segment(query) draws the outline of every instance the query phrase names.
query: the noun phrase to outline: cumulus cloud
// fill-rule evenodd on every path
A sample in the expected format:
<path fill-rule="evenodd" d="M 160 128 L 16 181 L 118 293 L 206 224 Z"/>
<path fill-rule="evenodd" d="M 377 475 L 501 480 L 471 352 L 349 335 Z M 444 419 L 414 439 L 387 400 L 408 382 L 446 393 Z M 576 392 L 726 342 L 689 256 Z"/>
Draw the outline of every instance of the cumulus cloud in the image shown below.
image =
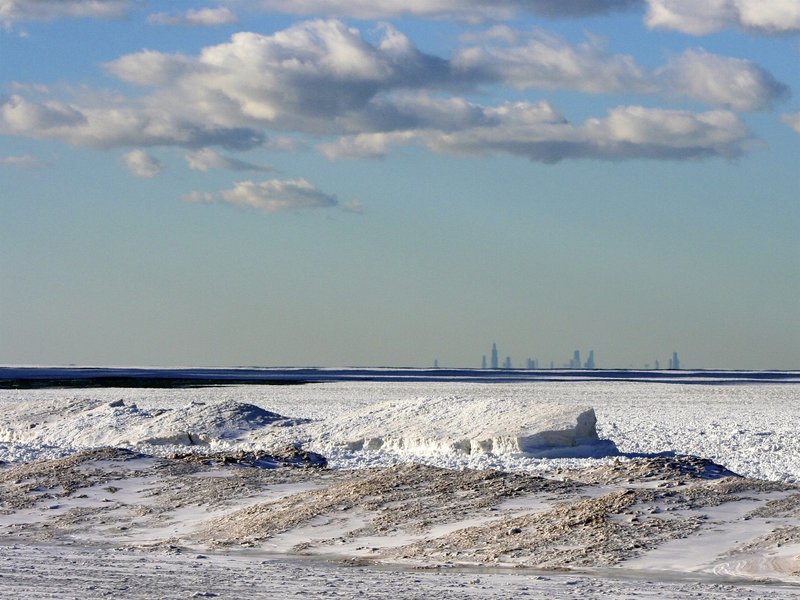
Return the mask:
<path fill-rule="evenodd" d="M 340 137 L 337 141 L 319 144 L 316 148 L 328 158 L 333 160 L 340 159 L 370 159 L 381 158 L 389 154 L 392 147 L 413 141 L 419 138 L 419 131 L 410 130 L 406 131 L 367 133 Z"/>
<path fill-rule="evenodd" d="M 490 39 L 508 43 L 499 45 L 495 43 L 467 47 L 458 51 L 453 60 L 453 68 L 466 77 L 486 81 L 499 81 L 520 89 L 534 88 L 541 89 L 566 89 L 592 93 L 601 93 L 627 91 L 645 91 L 651 87 L 644 72 L 630 56 L 609 54 L 602 39 L 592 38 L 582 44 L 574 45 L 555 35 L 539 30 L 522 36 L 504 28 L 494 28 L 488 32 Z"/>
<path fill-rule="evenodd" d="M 439 89 L 465 85 L 463 81 L 455 81 L 447 60 L 422 53 L 403 35 L 387 25 L 376 44 L 369 44 L 358 31 L 337 21 L 310 21 L 270 35 L 238 32 L 228 43 L 207 47 L 196 57 L 147 51 L 126 55 L 105 65 L 106 70 L 127 82 L 154 88 L 151 94 L 133 99 L 91 99 L 70 103 L 31 100 L 19 94 L 0 101 L 0 132 L 43 138 L 60 139 L 69 143 L 96 147 L 173 145 L 198 148 L 214 144 L 243 150 L 265 143 L 264 129 L 317 134 L 336 134 L 418 127 L 421 119 L 452 119 L 450 115 L 429 106 L 425 111 L 391 96 L 412 90 Z"/>
<path fill-rule="evenodd" d="M 145 50 L 137 53 L 125 55 L 111 62 L 105 64 L 104 68 L 109 72 L 124 81 L 138 85 L 147 86 L 156 86 L 166 84 L 179 78 L 200 67 L 196 60 L 181 54 L 167 54 L 150 50 Z"/>
<path fill-rule="evenodd" d="M 77 109 L 59 101 L 51 101 L 39 103 L 28 100 L 20 95 L 16 94 L 4 99 L 0 96 L 0 123 L 2 127 L 0 133 L 11 133 L 44 132 L 82 125 L 86 122 L 85 116 Z"/>
<path fill-rule="evenodd" d="M 796 132 L 800 135 L 800 111 L 795 113 L 786 113 L 782 115 L 782 121 L 790 127 Z"/>
<path fill-rule="evenodd" d="M 47 21 L 62 18 L 101 18 L 105 19 L 120 18 L 126 15 L 131 5 L 131 0 L 0 0 L 0 23 L 9 26 L 17 22 L 32 21 Z"/>
<path fill-rule="evenodd" d="M 419 143 L 438 151 L 474 152 L 470 139 L 481 140 L 487 151 L 508 152 L 548 162 L 571 158 L 661 158 L 689 158 L 701 155 L 733 156 L 745 150 L 749 136 L 739 120 L 725 111 L 698 114 L 669 111 L 639 113 L 630 119 L 654 131 L 660 118 L 671 135 L 645 143 L 619 139 L 614 128 L 590 131 L 589 122 L 573 126 L 548 103 L 479 105 L 454 94 L 500 85 L 531 89 L 568 89 L 596 93 L 629 92 L 684 95 L 723 108 L 750 110 L 765 108 L 784 94 L 787 89 L 754 63 L 694 51 L 681 56 L 660 72 L 645 71 L 629 56 L 609 54 L 602 41 L 591 37 L 577 45 L 537 31 L 522 34 L 500 29 L 489 30 L 483 43 L 473 42 L 449 60 L 420 52 L 405 35 L 388 25 L 379 30 L 373 42 L 339 21 L 313 20 L 271 34 L 237 33 L 226 43 L 206 47 L 194 56 L 146 51 L 126 55 L 104 66 L 112 75 L 147 89 L 143 95 L 131 98 L 88 95 L 70 102 L 31 98 L 32 92 L 0 97 L 0 133 L 50 139 L 99 148 L 177 146 L 194 151 L 186 159 L 194 169 L 260 170 L 254 165 L 203 149 L 213 145 L 241 151 L 268 144 L 267 130 L 294 142 L 326 136 L 316 147 L 330 158 L 381 157 L 398 144 Z M 622 109 L 599 122 L 618 122 Z M 715 142 L 703 136 L 712 132 L 720 137 Z M 683 139 L 673 127 L 687 128 Z"/>
<path fill-rule="evenodd" d="M 241 181 L 236 183 L 233 188 L 216 193 L 202 192 L 194 192 L 183 197 L 185 201 L 207 203 L 219 202 L 231 204 L 239 207 L 255 209 L 270 213 L 308 209 L 326 208 L 336 206 L 338 202 L 335 196 L 324 193 L 303 178 L 289 180 L 279 180 L 275 179 L 258 182 L 250 181 Z"/>
<path fill-rule="evenodd" d="M 637 106 L 616 107 L 603 119 L 592 118 L 579 125 L 570 123 L 545 101 L 535 104 L 519 102 L 484 109 L 486 124 L 453 131 L 420 130 L 389 134 L 378 133 L 344 137 L 324 150 L 333 158 L 363 157 L 365 147 L 387 152 L 390 144 L 418 142 L 437 152 L 471 155 L 502 153 L 523 157 L 535 162 L 555 163 L 568 159 L 618 160 L 640 158 L 680 160 L 716 156 L 734 158 L 747 151 L 752 142 L 750 132 L 736 115 L 727 111 L 713 111 L 697 114 L 686 111 L 654 109 Z"/>
<path fill-rule="evenodd" d="M 795 0 L 648 0 L 648 10 L 645 19 L 648 26 L 654 28 L 672 29 L 693 35 L 704 35 L 730 27 L 736 27 L 761 34 L 800 33 L 800 2 Z"/>
<path fill-rule="evenodd" d="M 615 10 L 637 7 L 642 0 L 412 0 L 405 2 L 394 0 L 261 0 L 255 5 L 265 10 L 301 15 L 319 15 L 357 18 L 362 19 L 386 19 L 394 17 L 409 16 L 428 18 L 450 18 L 470 22 L 479 22 L 509 19 L 521 13 L 529 13 L 549 17 L 575 17 L 602 14 Z"/>
<path fill-rule="evenodd" d="M 738 27 L 751 32 L 773 34 L 800 32 L 800 6 L 796 0 L 410 0 L 404 3 L 393 0 L 259 0 L 255 1 L 227 0 L 228 4 L 241 4 L 247 8 L 295 15 L 373 19 L 389 19 L 406 16 L 437 19 L 453 19 L 471 23 L 494 22 L 512 19 L 527 14 L 550 18 L 578 18 L 604 14 L 614 11 L 635 10 L 647 5 L 646 22 L 650 27 L 676 30 L 693 35 L 703 35 L 731 27 Z M 67 18 L 123 18 L 135 4 L 137 0 L 0 0 L 0 23 L 8 27 L 18 22 Z M 153 24 L 196 26 L 222 25 L 236 22 L 236 15 L 227 7 L 191 9 L 183 13 L 160 12 L 150 15 L 148 19 Z"/>
<path fill-rule="evenodd" d="M 735 157 L 743 153 L 749 142 L 748 130 L 733 113 L 722 111 L 695 114 L 687 112 L 630 106 L 612 109 L 606 119 L 590 119 L 580 125 L 538 118 L 542 109 L 524 104 L 505 105 L 493 111 L 498 119 L 497 125 L 447 134 L 429 133 L 422 138 L 428 146 L 435 150 L 479 155 L 491 152 L 501 152 L 524 157 L 537 162 L 552 163 L 571 158 L 588 158 L 610 160 L 637 158 L 666 159 L 682 159 L 711 156 Z"/>
<path fill-rule="evenodd" d="M 127 55 L 105 65 L 109 71 L 127 82 L 159 88 L 158 96 L 153 98 L 160 106 L 207 124 L 210 118 L 227 124 L 246 123 L 256 126 L 315 133 L 341 133 L 347 130 L 394 130 L 418 127 L 435 107 L 415 105 L 410 111 L 405 98 L 414 90 L 460 90 L 501 83 L 523 89 L 566 89 L 592 93 L 655 92 L 657 87 L 652 77 L 629 56 L 609 54 L 602 40 L 594 38 L 574 45 L 559 37 L 538 31 L 522 34 L 507 32 L 502 41 L 464 47 L 450 60 L 422 53 L 400 31 L 385 25 L 376 44 L 368 43 L 358 31 L 338 21 L 308 21 L 270 35 L 238 33 L 227 43 L 205 48 L 197 57 L 148 51 Z M 448 106 L 435 117 L 442 123 L 460 116 L 458 106 Z"/>
<path fill-rule="evenodd" d="M 662 71 L 667 80 L 668 88 L 679 94 L 710 104 L 742 111 L 750 111 L 768 109 L 773 103 L 789 96 L 789 88 L 777 80 L 768 72 L 749 60 L 725 57 L 709 53 L 703 50 L 688 50 Z"/>
<path fill-rule="evenodd" d="M 374 45 L 367 42 L 356 29 L 349 28 L 339 21 L 311 21 L 294 25 L 274 34 L 236 33 L 228 43 L 205 48 L 198 57 L 164 54 L 150 51 L 127 55 L 105 66 L 108 70 L 127 81 L 141 85 L 160 87 L 158 95 L 149 99 L 161 108 L 207 124 L 210 120 L 228 124 L 250 124 L 254 126 L 319 133 L 336 132 L 349 125 L 355 128 L 364 126 L 360 114 L 377 95 L 398 89 L 445 85 L 450 81 L 447 60 L 419 52 L 403 34 L 388 26 L 383 28 L 381 39 Z"/>
<path fill-rule="evenodd" d="M 17 135 L 41 139 L 57 139 L 70 144 L 104 149 L 123 146 L 181 146 L 191 148 L 218 145 L 238 150 L 251 149 L 264 143 L 266 137 L 262 131 L 247 127 L 227 126 L 217 123 L 184 117 L 177 111 L 167 111 L 155 101 L 140 103 L 129 101 L 109 105 L 81 106 L 55 101 L 41 102 L 27 99 L 19 95 L 13 95 L 4 99 L 0 96 L 0 134 Z"/>
<path fill-rule="evenodd" d="M 238 171 L 252 171 L 269 172 L 274 170 L 272 167 L 254 164 L 230 157 L 226 157 L 210 148 L 204 148 L 200 150 L 186 154 L 185 158 L 190 169 L 200 171 L 207 171 L 211 169 L 222 169 Z"/>
<path fill-rule="evenodd" d="M 34 156 L 27 154 L 25 155 L 0 156 L 0 166 L 25 169 L 42 168 L 47 164 Z"/>
<path fill-rule="evenodd" d="M 123 161 L 125 165 L 132 174 L 138 177 L 147 178 L 151 178 L 159 174 L 163 169 L 163 165 L 159 160 L 140 149 L 136 149 L 123 155 Z"/>
<path fill-rule="evenodd" d="M 229 9 L 225 7 L 212 8 L 191 9 L 183 13 L 174 14 L 162 12 L 149 15 L 147 21 L 152 24 L 163 25 L 194 26 L 215 26 L 231 24 L 238 22 L 237 16 Z"/>

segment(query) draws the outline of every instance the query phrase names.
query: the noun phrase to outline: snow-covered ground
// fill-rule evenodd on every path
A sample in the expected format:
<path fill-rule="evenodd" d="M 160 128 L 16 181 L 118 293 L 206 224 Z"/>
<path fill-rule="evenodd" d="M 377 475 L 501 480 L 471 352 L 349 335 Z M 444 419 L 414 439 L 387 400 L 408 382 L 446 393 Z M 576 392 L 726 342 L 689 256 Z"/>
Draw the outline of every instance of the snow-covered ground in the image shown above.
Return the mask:
<path fill-rule="evenodd" d="M 782 600 L 799 598 L 800 594 L 782 586 L 747 585 L 734 582 L 709 582 L 669 579 L 661 581 L 641 578 L 602 577 L 546 572 L 520 574 L 483 571 L 434 572 L 343 566 L 321 561 L 288 561 L 269 556 L 216 558 L 196 553 L 158 554 L 155 558 L 144 553 L 70 545 L 46 546 L 18 544 L 0 547 L 0 590 L 8 600 L 39 600 L 59 598 L 121 598 L 135 600 L 183 600 L 190 598 L 273 600 L 320 598 L 335 598 L 389 600 L 519 600 L 598 600 L 603 599 L 626 600 L 678 600 L 704 598 L 722 599 Z"/>
<path fill-rule="evenodd" d="M 65 449 L 109 443 L 113 428 L 124 428 L 123 413 L 133 405 L 142 410 L 186 407 L 192 403 L 238 402 L 252 404 L 285 417 L 314 420 L 310 423 L 275 430 L 260 442 L 268 447 L 297 440 L 328 457 L 332 466 L 348 468 L 383 465 L 412 460 L 452 468 L 498 468 L 506 470 L 538 471 L 592 463 L 592 459 L 561 458 L 545 459 L 514 453 L 489 453 L 437 452 L 428 445 L 405 443 L 400 453 L 395 442 L 377 450 L 354 450 L 345 441 L 353 441 L 357 429 L 371 437 L 396 438 L 399 431 L 408 432 L 410 424 L 437 416 L 430 406 L 460 405 L 459 427 L 493 422 L 509 407 L 551 404 L 594 408 L 598 437 L 612 441 L 620 452 L 648 454 L 671 452 L 707 457 L 742 475 L 775 481 L 800 482 L 800 436 L 796 435 L 800 417 L 800 387 L 796 384 L 742 384 L 730 385 L 595 381 L 589 382 L 530 382 L 485 384 L 457 382 L 342 382 L 287 386 L 243 386 L 179 389 L 0 390 L 0 406 L 5 409 L 0 417 L 0 460 L 19 460 L 62 455 Z M 54 432 L 39 434 L 35 427 L 20 434 L 35 421 L 45 421 L 58 407 L 85 406 L 87 401 L 104 404 L 122 399 L 127 408 L 99 407 L 95 412 L 59 425 Z M 22 402 L 40 406 L 44 415 L 26 415 L 30 422 L 15 422 L 12 408 Z M 94 422 L 96 439 L 92 442 L 86 424 Z M 373 410 L 377 404 L 389 410 Z"/>
<path fill-rule="evenodd" d="M 800 497 L 795 484 L 800 482 L 800 401 L 797 383 L 665 383 L 636 381 L 442 382 L 341 381 L 284 386 L 251 385 L 177 389 L 119 388 L 0 390 L 0 461 L 0 536 L 0 596 L 9 598 L 126 597 L 136 598 L 239 597 L 506 598 L 800 598 Z M 222 465 L 219 453 L 285 448 L 297 443 L 328 458 L 333 471 L 297 470 L 289 474 Z M 122 446 L 166 459 L 120 454 L 78 455 L 79 449 Z M 753 480 L 729 479 L 725 470 L 694 459 L 670 461 L 672 454 L 702 456 Z M 185 458 L 186 452 L 218 453 L 213 466 Z M 573 574 L 509 570 L 513 567 L 576 568 Z M 50 464 L 33 461 L 68 456 Z M 436 471 L 407 462 L 449 469 Z M 408 568 L 438 567 L 429 573 Z M 342 566 L 342 558 L 362 566 Z M 487 563 L 507 568 L 486 570 Z"/>

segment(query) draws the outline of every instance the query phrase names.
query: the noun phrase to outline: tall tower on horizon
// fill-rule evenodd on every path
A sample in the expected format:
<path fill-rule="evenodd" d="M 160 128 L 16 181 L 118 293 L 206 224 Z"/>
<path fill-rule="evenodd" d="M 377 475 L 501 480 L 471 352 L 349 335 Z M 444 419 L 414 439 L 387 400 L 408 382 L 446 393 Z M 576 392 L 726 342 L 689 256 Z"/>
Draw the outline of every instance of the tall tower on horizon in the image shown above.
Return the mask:
<path fill-rule="evenodd" d="M 482 358 L 482 364 L 481 368 L 483 369 L 487 369 L 487 359 L 486 355 L 483 355 Z"/>
<path fill-rule="evenodd" d="M 585 369 L 595 369 L 594 351 L 590 349 L 588 357 L 584 366 Z"/>
<path fill-rule="evenodd" d="M 674 370 L 680 370 L 680 363 L 677 352 L 673 352 L 672 358 L 670 359 L 669 364 L 669 369 Z"/>
<path fill-rule="evenodd" d="M 492 343 L 491 360 L 491 369 L 499 369 L 499 363 L 498 354 L 497 350 L 496 343 Z"/>

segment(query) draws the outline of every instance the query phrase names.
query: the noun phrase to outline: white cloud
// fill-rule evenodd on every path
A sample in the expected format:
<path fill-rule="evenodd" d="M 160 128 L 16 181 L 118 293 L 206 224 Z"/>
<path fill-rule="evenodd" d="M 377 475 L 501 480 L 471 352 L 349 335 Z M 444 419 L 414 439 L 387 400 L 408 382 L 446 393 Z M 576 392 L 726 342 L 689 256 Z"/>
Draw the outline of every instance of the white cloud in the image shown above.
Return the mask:
<path fill-rule="evenodd" d="M 796 0 L 733 0 L 738 10 L 741 26 L 757 31 L 771 33 L 800 32 L 800 3 Z"/>
<path fill-rule="evenodd" d="M 204 148 L 200 150 L 186 154 L 185 158 L 190 169 L 200 171 L 207 171 L 211 169 L 224 169 L 238 171 L 252 171 L 269 172 L 274 170 L 272 167 L 254 164 L 230 157 L 226 157 L 212 149 L 208 148 Z"/>
<path fill-rule="evenodd" d="M 700 155 L 733 156 L 746 150 L 749 136 L 738 119 L 729 120 L 730 138 L 715 144 L 700 135 L 723 127 L 709 120 L 711 113 L 647 112 L 650 122 L 687 123 L 691 132 L 683 142 L 676 136 L 641 144 L 617 139 L 610 129 L 592 139 L 587 126 L 572 126 L 548 103 L 481 105 L 452 94 L 477 91 L 490 85 L 613 93 L 618 92 L 682 95 L 725 108 L 746 110 L 763 109 L 782 96 L 786 88 L 753 63 L 692 50 L 658 72 L 646 72 L 630 57 L 610 54 L 600 40 L 592 39 L 577 45 L 537 32 L 522 34 L 497 29 L 483 45 L 464 49 L 451 61 L 422 53 L 402 33 L 385 25 L 373 43 L 339 21 L 316 20 L 297 24 L 272 34 L 237 33 L 228 42 L 204 48 L 195 56 L 147 51 L 126 55 L 105 65 L 108 71 L 129 82 L 153 88 L 141 96 L 130 98 L 86 93 L 71 102 L 47 100 L 48 93 L 23 92 L 0 100 L 0 133 L 50 139 L 97 148 L 179 146 L 193 151 L 187 158 L 192 169 L 262 170 L 258 166 L 208 150 L 209 145 L 242 151 L 269 144 L 267 130 L 295 143 L 316 139 L 318 149 L 331 158 L 381 157 L 397 145 L 417 142 L 439 151 L 474 152 L 470 139 L 485 139 L 487 151 L 511 152 L 547 162 L 571 158 L 658 158 L 689 158 Z"/>
<path fill-rule="evenodd" d="M 458 51 L 453 60 L 454 69 L 468 78 L 489 81 L 495 80 L 520 89 L 566 89 L 592 93 L 602 93 L 628 91 L 646 91 L 649 87 L 645 73 L 630 56 L 609 54 L 603 41 L 597 38 L 591 38 L 585 43 L 574 45 L 555 35 L 539 30 L 523 36 L 513 35 L 509 30 L 495 28 L 488 33 L 495 39 L 506 41 L 509 45 L 487 45 L 467 47 Z"/>
<path fill-rule="evenodd" d="M 40 139 L 56 139 L 75 145 L 105 148 L 132 146 L 180 146 L 194 148 L 210 145 L 218 145 L 240 150 L 253 148 L 264 143 L 265 137 L 262 131 L 246 127 L 226 126 L 216 123 L 211 119 L 194 119 L 184 118 L 177 109 L 173 111 L 166 110 L 155 101 L 140 103 L 131 101 L 99 102 L 92 106 L 79 106 L 56 101 L 36 102 L 17 95 L 4 99 L 0 96 L 0 134 L 18 135 Z"/>
<path fill-rule="evenodd" d="M 0 22 L 8 26 L 17 22 L 34 21 L 47 21 L 62 18 L 96 18 L 111 19 L 124 17 L 133 2 L 129 0 L 0 0 Z"/>
<path fill-rule="evenodd" d="M 39 103 L 30 101 L 16 94 L 4 99 L 0 96 L 0 133 L 9 133 L 13 134 L 33 131 L 45 132 L 66 127 L 81 126 L 85 121 L 85 116 L 78 110 L 64 103 L 55 101 Z"/>
<path fill-rule="evenodd" d="M 630 56 L 609 54 L 602 41 L 594 38 L 574 46 L 562 38 L 538 32 L 513 37 L 514 44 L 473 46 L 458 51 L 452 61 L 421 53 L 402 33 L 385 25 L 376 44 L 369 44 L 358 31 L 336 21 L 308 21 L 270 35 L 238 33 L 227 43 L 205 48 L 197 57 L 148 51 L 126 55 L 106 65 L 108 70 L 128 82 L 157 87 L 159 92 L 150 99 L 164 112 L 174 112 L 203 123 L 216 120 L 225 126 L 242 125 L 316 133 L 400 130 L 418 126 L 432 118 L 431 109 L 440 111 L 436 116 L 442 127 L 460 115 L 456 100 L 444 110 L 417 104 L 409 111 L 406 96 L 416 90 L 461 90 L 500 83 L 520 88 L 565 89 L 596 93 L 655 92 L 656 86 L 652 78 Z"/>
<path fill-rule="evenodd" d="M 159 160 L 140 149 L 136 149 L 123 155 L 123 161 L 130 172 L 137 177 L 147 178 L 151 178 L 159 174 L 163 169 L 163 165 Z"/>
<path fill-rule="evenodd" d="M 0 166 L 29 169 L 34 168 L 41 168 L 47 165 L 46 163 L 37 158 L 27 154 L 25 155 L 0 156 Z"/>
<path fill-rule="evenodd" d="M 300 178 L 291 180 L 279 180 L 275 179 L 259 182 L 249 181 L 241 181 L 236 183 L 233 188 L 216 193 L 196 192 L 184 196 L 184 201 L 205 203 L 218 202 L 231 204 L 239 207 L 256 209 L 269 213 L 333 207 L 338 204 L 336 197 L 325 193 L 319 190 L 305 179 Z"/>
<path fill-rule="evenodd" d="M 334 142 L 325 143 L 318 145 L 317 149 L 330 159 L 368 159 L 381 158 L 389 154 L 392 146 L 403 144 L 417 139 L 419 135 L 417 131 L 398 131 L 396 132 L 381 132 L 367 133 L 341 137 Z"/>
<path fill-rule="evenodd" d="M 525 12 L 548 17 L 574 17 L 605 13 L 609 11 L 637 7 L 642 0 L 409 0 L 401 3 L 396 0 L 261 0 L 255 5 L 264 10 L 301 15 L 319 15 L 368 19 L 386 19 L 402 16 L 411 16 L 427 18 L 450 18 L 474 23 L 510 19 Z"/>
<path fill-rule="evenodd" d="M 786 113 L 782 115 L 782 121 L 790 127 L 796 132 L 800 135 L 800 111 L 795 113 Z"/>
<path fill-rule="evenodd" d="M 737 27 L 751 32 L 772 34 L 800 32 L 800 4 L 795 0 L 408 0 L 404 2 L 392 0 L 226 0 L 227 4 L 240 5 L 246 8 L 297 15 L 370 19 L 389 19 L 406 16 L 437 19 L 453 19 L 471 23 L 494 22 L 512 19 L 527 14 L 551 18 L 577 18 L 624 10 L 637 10 L 645 4 L 648 8 L 645 20 L 649 27 L 672 29 L 694 35 L 703 35 L 731 27 Z M 0 23 L 8 27 L 20 22 L 66 18 L 122 18 L 137 4 L 137 0 L 0 0 Z M 154 13 L 147 18 L 151 23 L 168 25 L 209 26 L 236 23 L 236 15 L 227 7 L 190 9 L 183 13 Z"/>
<path fill-rule="evenodd" d="M 163 25 L 194 26 L 215 26 L 231 24 L 238 22 L 237 16 L 229 9 L 225 7 L 212 8 L 190 9 L 184 13 L 174 14 L 162 12 L 149 15 L 147 21 L 152 24 Z"/>
<path fill-rule="evenodd" d="M 195 60 L 182 54 L 167 54 L 150 50 L 145 50 L 137 53 L 125 55 L 104 65 L 105 69 L 123 81 L 144 86 L 156 86 L 166 84 L 188 74 L 194 69 L 200 68 Z"/>
<path fill-rule="evenodd" d="M 645 20 L 649 27 L 677 30 L 692 35 L 704 35 L 730 27 L 736 27 L 758 33 L 774 34 L 800 32 L 800 2 L 796 0 L 648 0 L 648 10 Z"/>
<path fill-rule="evenodd" d="M 358 31 L 336 21 L 311 21 L 295 25 L 271 35 L 236 33 L 228 43 L 205 48 L 197 57 L 147 52 L 127 55 L 106 65 L 107 69 L 124 79 L 141 85 L 164 86 L 149 100 L 163 112 L 179 114 L 202 123 L 217 122 L 226 126 L 247 124 L 262 127 L 269 126 L 290 131 L 323 132 L 339 130 L 362 111 L 377 94 L 404 87 L 421 87 L 448 81 L 448 61 L 420 53 L 402 34 L 387 26 L 378 45 L 367 44 Z"/>
<path fill-rule="evenodd" d="M 712 54 L 702 50 L 688 50 L 675 60 L 662 71 L 667 81 L 667 88 L 676 94 L 686 96 L 713 105 L 744 111 L 762 110 L 768 108 L 775 102 L 788 96 L 790 91 L 787 86 L 779 82 L 769 73 L 751 61 Z"/>
<path fill-rule="evenodd" d="M 593 145 L 600 148 L 608 144 L 616 145 L 619 157 L 626 157 L 630 154 L 663 158 L 685 158 L 689 156 L 722 156 L 732 158 L 743 153 L 751 140 L 746 127 L 736 115 L 728 111 L 711 111 L 697 114 L 686 111 L 647 108 L 635 106 L 612 108 L 607 119 L 592 119 L 585 124 L 583 129 Z"/>
<path fill-rule="evenodd" d="M 500 152 L 524 157 L 536 162 L 553 163 L 568 159 L 587 159 L 616 160 L 636 158 L 665 159 L 685 159 L 707 156 L 735 157 L 749 149 L 751 139 L 746 127 L 734 114 L 724 111 L 714 111 L 698 114 L 688 112 L 628 106 L 612 109 L 606 119 L 593 118 L 577 125 L 569 122 L 546 101 L 535 104 L 520 102 L 485 108 L 485 124 L 466 127 L 452 131 L 420 130 L 414 137 L 433 150 L 440 152 L 480 155 Z"/>
<path fill-rule="evenodd" d="M 535 162 L 554 163 L 568 159 L 622 160 L 640 158 L 678 160 L 717 156 L 731 158 L 741 155 L 749 149 L 752 139 L 746 127 L 736 115 L 727 111 L 713 111 L 697 114 L 686 111 L 655 109 L 633 106 L 618 107 L 611 110 L 605 119 L 590 119 L 578 125 L 568 122 L 546 102 L 535 104 L 520 102 L 485 109 L 486 124 L 446 132 L 428 129 L 389 134 L 366 134 L 345 137 L 325 149 L 330 156 L 340 158 L 358 155 L 358 150 L 371 147 L 387 153 L 389 144 L 418 142 L 437 152 L 470 155 L 502 153 L 523 157 Z"/>

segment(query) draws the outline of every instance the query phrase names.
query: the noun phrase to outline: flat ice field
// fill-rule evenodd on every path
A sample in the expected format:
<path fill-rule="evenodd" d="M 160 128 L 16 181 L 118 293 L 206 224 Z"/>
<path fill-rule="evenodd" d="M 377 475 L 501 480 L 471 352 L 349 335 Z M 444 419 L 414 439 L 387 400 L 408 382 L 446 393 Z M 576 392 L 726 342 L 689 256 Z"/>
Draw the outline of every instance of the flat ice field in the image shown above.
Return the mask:
<path fill-rule="evenodd" d="M 0 390 L 0 577 L 1 597 L 225 597 L 282 598 L 290 595 L 392 598 L 643 597 L 800 598 L 800 403 L 798 383 L 602 381 L 449 382 L 448 381 L 323 381 L 301 385 L 240 385 L 170 389 L 110 388 Z M 74 560 L 89 566 L 70 577 L 64 571 Z"/>

